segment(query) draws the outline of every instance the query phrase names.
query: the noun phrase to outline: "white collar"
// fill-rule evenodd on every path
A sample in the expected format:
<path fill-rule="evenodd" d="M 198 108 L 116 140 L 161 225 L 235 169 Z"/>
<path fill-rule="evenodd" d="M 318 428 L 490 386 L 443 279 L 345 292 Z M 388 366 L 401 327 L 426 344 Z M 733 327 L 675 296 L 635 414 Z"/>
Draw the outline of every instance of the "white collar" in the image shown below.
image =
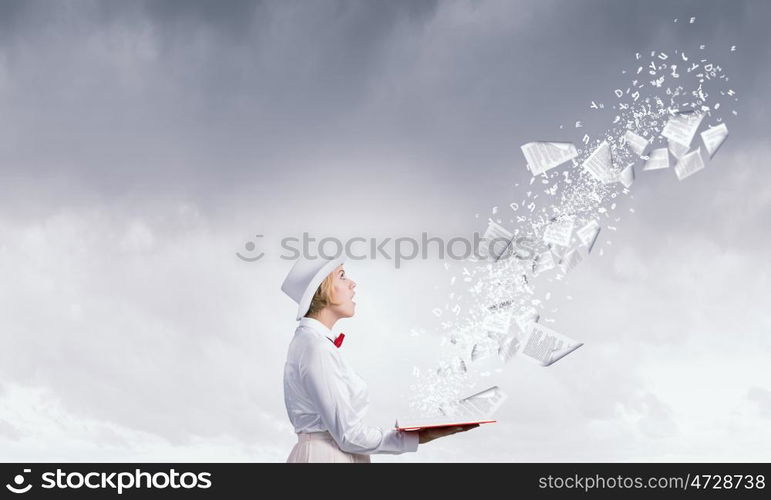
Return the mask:
<path fill-rule="evenodd" d="M 304 326 L 320 334 L 326 336 L 330 341 L 331 339 L 332 331 L 319 321 L 313 318 L 307 317 L 302 317 L 299 322 L 299 326 Z"/>

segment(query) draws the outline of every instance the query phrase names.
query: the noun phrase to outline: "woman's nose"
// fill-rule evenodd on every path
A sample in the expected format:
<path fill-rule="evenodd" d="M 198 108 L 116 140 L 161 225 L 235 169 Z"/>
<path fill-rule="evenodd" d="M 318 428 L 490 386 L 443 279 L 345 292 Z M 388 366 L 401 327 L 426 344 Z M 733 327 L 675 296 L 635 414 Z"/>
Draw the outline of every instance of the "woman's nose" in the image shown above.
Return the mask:
<path fill-rule="evenodd" d="M 356 287 L 357 286 L 355 281 L 351 280 L 351 287 L 352 289 Z"/>

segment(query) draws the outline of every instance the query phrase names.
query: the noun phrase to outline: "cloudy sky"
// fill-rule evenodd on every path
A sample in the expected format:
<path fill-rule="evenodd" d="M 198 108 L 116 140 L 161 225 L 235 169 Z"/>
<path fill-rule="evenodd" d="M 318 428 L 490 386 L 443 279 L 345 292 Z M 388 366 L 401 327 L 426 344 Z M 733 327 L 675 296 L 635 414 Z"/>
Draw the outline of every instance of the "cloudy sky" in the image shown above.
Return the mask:
<path fill-rule="evenodd" d="M 541 139 L 580 141 L 582 133 L 601 134 L 608 116 L 591 112 L 590 101 L 609 102 L 635 66 L 635 52 L 700 51 L 722 66 L 740 101 L 724 103 L 731 136 L 705 170 L 679 183 L 674 175 L 641 175 L 623 205 L 625 214 L 612 238 L 603 232 L 604 255 L 583 263 L 554 295 L 553 327 L 586 343 L 580 350 L 548 369 L 516 359 L 490 378 L 509 394 L 497 423 L 422 446 L 417 454 L 374 457 L 373 461 L 768 460 L 771 447 L 771 292 L 768 261 L 771 190 L 768 97 L 771 4 L 763 1 L 541 1 L 88 2 L 3 1 L 0 8 L 0 459 L 10 461 L 102 460 L 285 461 L 296 439 L 283 407 L 282 369 L 294 326 L 293 304 L 278 288 L 291 263 L 280 258 L 280 239 L 308 232 L 319 237 L 466 236 L 483 229 L 492 208 L 515 200 L 515 184 L 530 181 L 519 145 Z M 432 367 L 441 348 L 432 309 L 447 299 L 448 273 L 438 259 L 415 260 L 399 268 L 378 259 L 350 262 L 347 271 L 357 282 L 357 316 L 338 325 L 347 335 L 344 356 L 370 384 L 372 424 L 388 426 L 406 407 L 413 367 Z M 248 241 L 256 241 L 266 257 L 250 264 L 235 257 Z"/>

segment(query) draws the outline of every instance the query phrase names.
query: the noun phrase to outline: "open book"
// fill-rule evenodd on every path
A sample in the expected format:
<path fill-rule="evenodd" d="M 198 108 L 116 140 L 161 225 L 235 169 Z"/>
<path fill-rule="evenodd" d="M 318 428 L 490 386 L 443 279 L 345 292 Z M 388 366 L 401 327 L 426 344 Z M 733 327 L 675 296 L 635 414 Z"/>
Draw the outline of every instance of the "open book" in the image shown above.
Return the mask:
<path fill-rule="evenodd" d="M 395 427 L 399 430 L 413 431 L 428 428 L 446 427 L 464 425 L 490 423 L 497 422 L 491 417 L 507 398 L 505 394 L 498 386 L 494 386 L 460 400 L 440 409 L 443 414 L 426 417 L 410 417 L 397 419 Z"/>

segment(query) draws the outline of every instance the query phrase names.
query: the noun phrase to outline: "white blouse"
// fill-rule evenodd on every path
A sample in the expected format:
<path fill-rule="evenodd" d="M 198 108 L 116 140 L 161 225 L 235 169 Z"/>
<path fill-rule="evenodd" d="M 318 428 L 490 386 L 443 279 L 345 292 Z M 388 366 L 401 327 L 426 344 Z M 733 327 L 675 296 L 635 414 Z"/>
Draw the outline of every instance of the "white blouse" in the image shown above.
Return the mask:
<path fill-rule="evenodd" d="M 378 427 L 368 426 L 363 422 L 369 403 L 367 383 L 346 364 L 339 350 L 332 341 L 331 331 L 318 320 L 304 317 L 300 321 L 289 347 L 284 370 L 284 397 L 288 416 L 297 433 L 328 431 L 344 452 L 364 454 L 398 454 L 418 450 L 418 432 L 399 431 L 395 429 L 387 430 Z"/>

